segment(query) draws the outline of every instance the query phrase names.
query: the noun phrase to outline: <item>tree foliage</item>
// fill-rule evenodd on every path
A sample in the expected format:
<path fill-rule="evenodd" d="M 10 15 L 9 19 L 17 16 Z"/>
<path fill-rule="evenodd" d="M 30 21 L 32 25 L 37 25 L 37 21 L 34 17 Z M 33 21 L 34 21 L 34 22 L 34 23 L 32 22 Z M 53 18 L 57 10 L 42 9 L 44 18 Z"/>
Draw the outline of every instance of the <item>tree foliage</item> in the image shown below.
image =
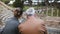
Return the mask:
<path fill-rule="evenodd" d="M 14 7 L 18 7 L 23 8 L 24 6 L 23 2 L 24 4 L 24 1 L 22 0 L 23 1 L 19 0 L 15 0 L 15 2 L 13 4 Z"/>
<path fill-rule="evenodd" d="M 7 4 L 12 0 L 0 0 L 6 4 Z"/>
<path fill-rule="evenodd" d="M 32 0 L 28 0 L 29 6 L 32 6 Z"/>

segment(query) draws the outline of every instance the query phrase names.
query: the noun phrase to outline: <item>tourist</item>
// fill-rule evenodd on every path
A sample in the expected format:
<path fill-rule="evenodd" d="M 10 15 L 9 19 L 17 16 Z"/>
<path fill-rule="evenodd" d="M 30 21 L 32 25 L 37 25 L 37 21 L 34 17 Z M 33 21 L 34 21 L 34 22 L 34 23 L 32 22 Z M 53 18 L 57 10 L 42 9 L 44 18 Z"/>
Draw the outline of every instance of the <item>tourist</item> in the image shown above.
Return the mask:
<path fill-rule="evenodd" d="M 19 23 L 20 24 L 18 19 L 21 17 L 23 12 L 21 8 L 16 8 L 13 10 L 14 16 L 13 17 L 8 19 L 6 22 L 5 28 L 3 30 L 2 34 L 19 34 L 18 27 Z"/>
<path fill-rule="evenodd" d="M 35 11 L 33 7 L 32 7 L 28 9 L 27 9 L 26 13 L 27 17 L 27 20 L 19 25 L 18 27 L 19 29 L 19 33 L 22 34 L 47 34 L 47 31 L 45 26 L 45 22 L 42 20 L 35 17 Z"/>

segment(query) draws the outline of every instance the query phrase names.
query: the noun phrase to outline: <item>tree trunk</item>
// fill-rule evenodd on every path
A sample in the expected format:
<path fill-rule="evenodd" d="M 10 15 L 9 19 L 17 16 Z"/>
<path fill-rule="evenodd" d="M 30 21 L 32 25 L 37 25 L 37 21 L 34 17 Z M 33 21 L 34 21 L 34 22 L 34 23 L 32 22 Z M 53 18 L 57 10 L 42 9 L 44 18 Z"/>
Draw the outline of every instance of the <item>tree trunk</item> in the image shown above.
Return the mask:
<path fill-rule="evenodd" d="M 49 2 L 48 1 L 50 0 L 44 0 L 47 7 L 48 5 L 49 7 Z"/>
<path fill-rule="evenodd" d="M 32 0 L 28 0 L 29 6 L 32 6 Z"/>
<path fill-rule="evenodd" d="M 39 0 L 38 1 L 38 7 L 39 5 Z"/>

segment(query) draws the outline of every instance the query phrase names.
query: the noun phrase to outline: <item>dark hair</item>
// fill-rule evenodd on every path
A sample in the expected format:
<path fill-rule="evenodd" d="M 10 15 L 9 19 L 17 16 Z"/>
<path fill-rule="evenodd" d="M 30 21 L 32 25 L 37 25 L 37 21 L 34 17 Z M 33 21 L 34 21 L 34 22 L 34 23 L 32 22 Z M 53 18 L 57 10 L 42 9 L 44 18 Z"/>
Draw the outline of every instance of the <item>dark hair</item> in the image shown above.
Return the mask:
<path fill-rule="evenodd" d="M 17 11 L 17 15 L 15 16 L 22 16 L 23 13 L 23 9 L 21 8 L 16 8 L 15 11 Z"/>

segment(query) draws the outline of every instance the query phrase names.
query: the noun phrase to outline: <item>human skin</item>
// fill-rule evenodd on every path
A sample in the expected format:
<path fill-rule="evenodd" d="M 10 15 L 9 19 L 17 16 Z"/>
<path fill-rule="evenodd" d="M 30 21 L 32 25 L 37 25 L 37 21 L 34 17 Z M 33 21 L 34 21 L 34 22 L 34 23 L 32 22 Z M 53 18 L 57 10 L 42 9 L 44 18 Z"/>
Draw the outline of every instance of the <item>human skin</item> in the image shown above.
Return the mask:
<path fill-rule="evenodd" d="M 23 34 L 47 34 L 47 31 L 45 26 L 45 22 L 43 20 L 35 18 L 34 16 L 29 16 L 27 20 L 28 21 L 24 21 L 26 22 L 20 24 L 18 27 L 20 33 Z"/>

